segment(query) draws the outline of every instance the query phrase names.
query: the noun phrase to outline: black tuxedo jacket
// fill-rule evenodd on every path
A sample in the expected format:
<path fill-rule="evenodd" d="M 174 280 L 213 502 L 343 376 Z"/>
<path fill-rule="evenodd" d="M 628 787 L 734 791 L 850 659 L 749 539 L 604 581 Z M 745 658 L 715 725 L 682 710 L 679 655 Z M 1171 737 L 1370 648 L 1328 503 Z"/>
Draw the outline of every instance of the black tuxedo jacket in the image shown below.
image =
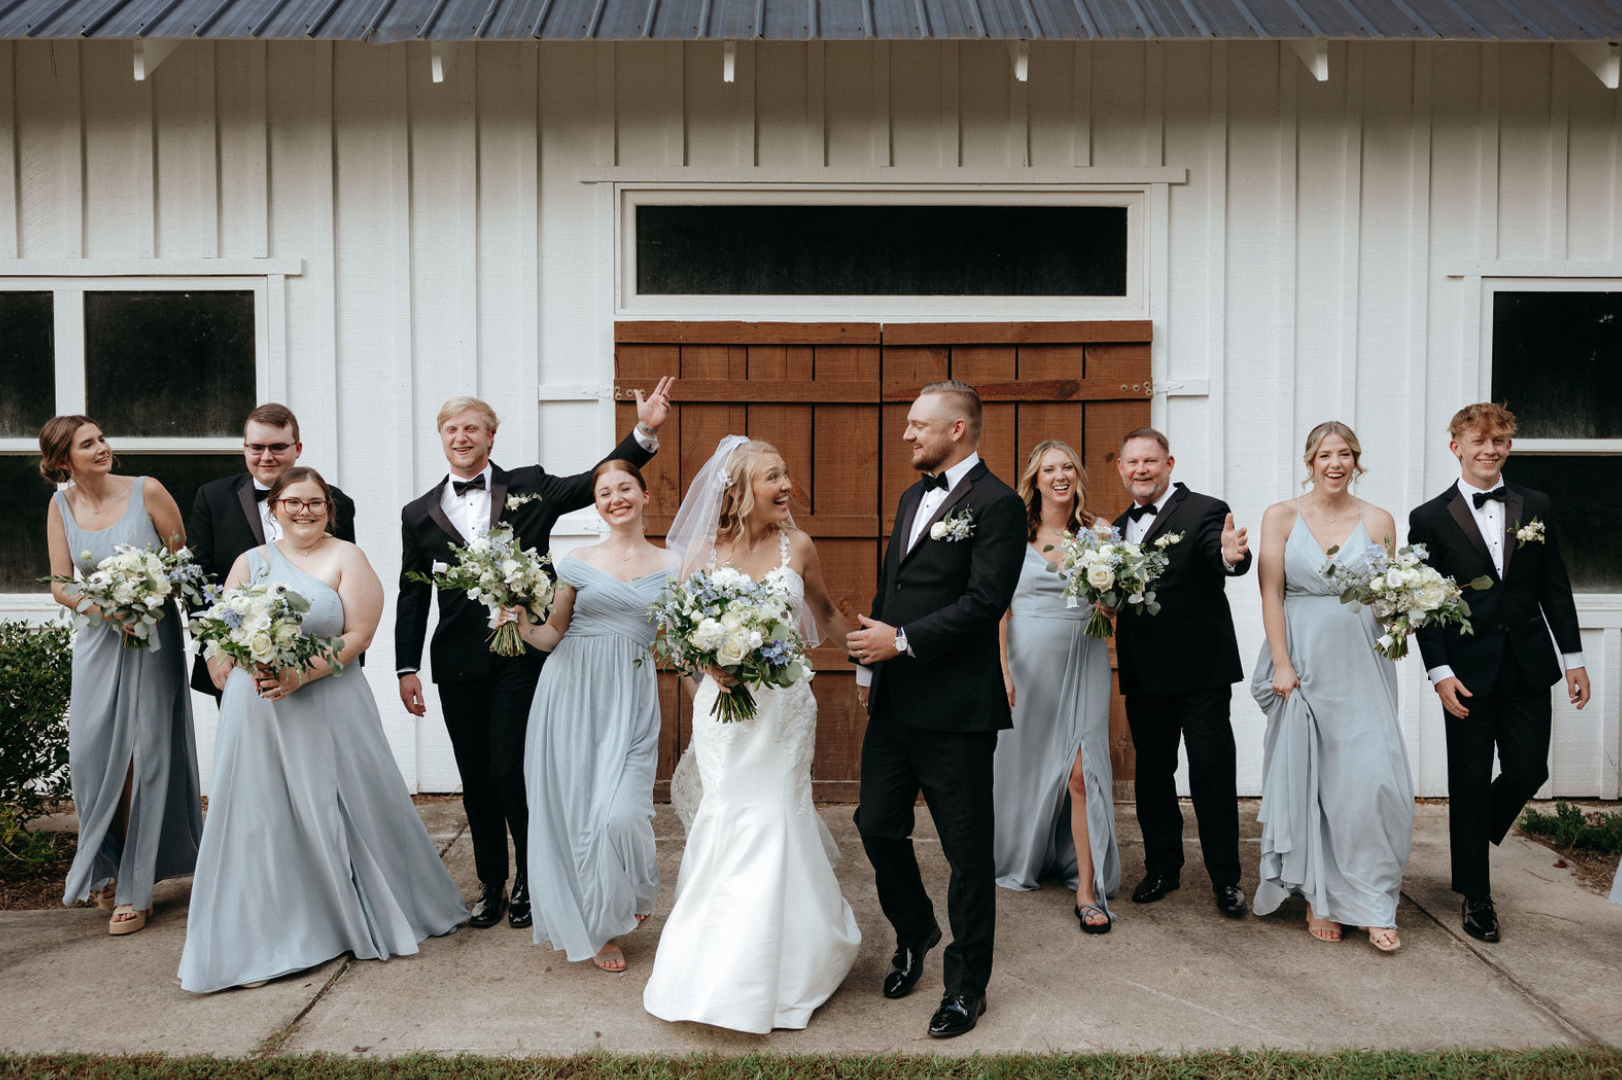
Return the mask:
<path fill-rule="evenodd" d="M 1181 695 L 1228 686 L 1244 677 L 1225 588 L 1227 579 L 1247 573 L 1253 561 L 1249 552 L 1230 574 L 1222 558 L 1221 532 L 1230 507 L 1223 501 L 1191 491 L 1179 482 L 1143 540 L 1146 545 L 1167 534 L 1181 534 L 1181 541 L 1164 549 L 1170 562 L 1153 588 L 1162 610 L 1154 616 L 1123 607 L 1117 615 L 1117 653 L 1119 684 L 1123 694 Z M 1129 516 L 1125 512 L 1112 523 L 1125 534 Z"/>
<path fill-rule="evenodd" d="M 992 474 L 982 460 L 950 492 L 909 552 L 906 547 L 924 488 L 917 482 L 902 494 L 871 617 L 905 630 L 912 654 L 875 664 L 869 702 L 870 715 L 883 711 L 906 727 L 955 732 L 992 732 L 1012 725 L 1001 673 L 998 626 L 1017 585 L 1025 546 L 1025 510 L 1016 493 Z M 931 540 L 928 526 L 950 514 L 970 514 L 974 527 L 971 537 L 963 541 Z"/>
<path fill-rule="evenodd" d="M 464 546 L 470 541 L 457 530 L 440 505 L 446 478 L 402 509 L 402 563 L 395 624 L 396 669 L 420 669 L 432 590 L 429 584 L 407 580 L 411 571 L 429 574 L 435 561 L 452 562 L 450 543 Z M 539 464 L 508 471 L 492 465 L 489 525 L 510 522 L 521 547 L 532 547 L 544 554 L 550 549 L 550 532 L 561 515 L 593 504 L 591 470 L 565 477 L 550 475 Z M 541 653 L 528 646 L 523 657 L 504 658 L 489 651 L 488 611 L 482 603 L 468 600 L 463 591 L 439 590 L 439 617 L 430 648 L 433 680 L 437 683 L 473 682 L 491 678 L 502 663 L 540 663 Z M 652 457 L 630 434 L 603 459 L 623 459 L 639 466 Z M 509 495 L 539 495 L 511 512 L 504 508 Z"/>
<path fill-rule="evenodd" d="M 187 541 L 196 562 L 222 586 L 236 559 L 245 552 L 265 543 L 263 526 L 255 496 L 251 473 L 243 473 L 205 483 L 197 491 L 187 528 Z M 355 506 L 353 500 L 336 487 L 331 486 L 335 508 L 334 535 L 351 543 L 355 541 Z M 194 689 L 217 696 L 217 692 L 208 674 L 205 659 L 200 650 L 195 659 L 191 683 Z"/>
<path fill-rule="evenodd" d="M 1416 634 L 1427 669 L 1446 664 L 1473 694 L 1488 692 L 1494 687 L 1506 645 L 1511 648 L 1525 678 L 1534 685 L 1551 685 L 1562 679 L 1563 667 L 1550 642 L 1550 629 L 1562 653 L 1581 651 L 1581 637 L 1573 595 L 1552 522 L 1552 502 L 1546 494 L 1506 482 L 1504 556 L 1504 575 L 1499 577 L 1466 498 L 1455 485 L 1410 512 L 1408 541 L 1426 545 L 1431 566 L 1462 584 L 1485 574 L 1494 580 L 1488 590 L 1466 590 L 1473 633 L 1465 636 L 1458 627 L 1423 626 Z M 1545 540 L 1516 547 L 1515 530 L 1537 518 L 1545 524 Z"/>

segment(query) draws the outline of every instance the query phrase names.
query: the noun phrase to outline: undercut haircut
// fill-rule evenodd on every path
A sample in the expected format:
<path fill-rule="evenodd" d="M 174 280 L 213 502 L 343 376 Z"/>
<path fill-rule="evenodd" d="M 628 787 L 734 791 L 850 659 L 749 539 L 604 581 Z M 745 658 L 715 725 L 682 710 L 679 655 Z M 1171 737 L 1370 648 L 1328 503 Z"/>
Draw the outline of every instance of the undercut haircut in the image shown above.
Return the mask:
<path fill-rule="evenodd" d="M 980 439 L 983 425 L 983 409 L 980 397 L 976 389 L 970 385 L 959 380 L 944 380 L 926 384 L 920 391 L 920 395 L 936 394 L 948 397 L 954 410 L 966 423 L 966 431 L 969 441 L 977 445 Z"/>

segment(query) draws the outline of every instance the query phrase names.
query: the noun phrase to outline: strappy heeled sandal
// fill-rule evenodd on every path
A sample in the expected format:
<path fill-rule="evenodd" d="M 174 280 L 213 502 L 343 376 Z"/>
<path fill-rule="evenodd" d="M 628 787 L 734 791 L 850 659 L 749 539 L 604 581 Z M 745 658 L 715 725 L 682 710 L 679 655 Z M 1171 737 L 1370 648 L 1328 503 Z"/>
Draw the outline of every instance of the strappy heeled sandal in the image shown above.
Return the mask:
<path fill-rule="evenodd" d="M 1362 927 L 1368 934 L 1370 943 L 1377 949 L 1384 953 L 1396 953 L 1403 947 L 1395 927 Z"/>
<path fill-rule="evenodd" d="M 1331 920 L 1314 916 L 1309 904 L 1307 918 L 1307 930 L 1314 939 L 1329 943 L 1335 943 L 1342 940 L 1341 925 Z"/>

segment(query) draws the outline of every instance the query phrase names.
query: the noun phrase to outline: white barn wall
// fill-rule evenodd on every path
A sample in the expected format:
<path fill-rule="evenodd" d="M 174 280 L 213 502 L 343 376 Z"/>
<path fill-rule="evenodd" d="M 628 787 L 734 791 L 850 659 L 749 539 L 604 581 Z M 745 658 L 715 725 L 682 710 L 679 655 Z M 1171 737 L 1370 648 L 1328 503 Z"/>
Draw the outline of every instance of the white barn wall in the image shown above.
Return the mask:
<path fill-rule="evenodd" d="M 611 325 L 616 309 L 613 188 L 581 174 L 634 168 L 672 183 L 755 167 L 812 181 L 827 167 L 876 181 L 1015 180 L 1029 168 L 1089 181 L 1095 169 L 1173 167 L 1189 171 L 1150 211 L 1146 308 L 1155 318 L 1153 417 L 1173 435 L 1180 480 L 1224 496 L 1254 531 L 1267 504 L 1300 489 L 1299 445 L 1308 427 L 1333 415 L 1358 427 L 1370 471 L 1360 490 L 1398 516 L 1450 481 L 1446 417 L 1481 394 L 1481 275 L 1564 271 L 1622 277 L 1622 100 L 1555 45 L 1332 43 L 1329 82 L 1315 83 L 1285 43 L 1033 43 L 1028 84 L 1013 81 L 1008 46 L 981 42 L 739 43 L 735 83 L 721 82 L 722 43 L 449 44 L 445 82 L 432 83 L 427 44 L 185 41 L 147 83 L 133 83 L 128 42 L 1 42 L 0 47 L 0 274 L 25 273 L 41 259 L 152 259 L 155 272 L 216 258 L 299 257 L 304 271 L 286 281 L 285 367 L 272 364 L 267 383 L 304 421 L 305 461 L 331 473 L 357 500 L 359 538 L 389 586 L 398 574 L 398 508 L 443 474 L 433 415 L 444 398 L 469 391 L 493 400 L 504 418 L 497 459 L 583 469 L 613 438 Z M 1596 701 L 1582 713 L 1557 707 L 1551 793 L 1617 796 L 1622 725 L 1622 601 L 1599 598 L 1581 604 Z M 407 782 L 442 791 L 457 778 L 436 705 L 420 722 L 403 712 L 393 689 L 392 596 L 367 669 Z M 1403 719 L 1420 792 L 1446 791 L 1441 720 L 1416 661 L 1402 667 Z M 1242 791 L 1259 787 L 1262 716 L 1239 690 L 1234 709 Z M 1230 590 L 1247 664 L 1263 644 L 1253 577 Z M 840 311 L 797 304 L 780 317 L 838 317 Z M 214 708 L 197 707 L 206 756 Z M 560 546 L 589 531 L 586 513 Z"/>

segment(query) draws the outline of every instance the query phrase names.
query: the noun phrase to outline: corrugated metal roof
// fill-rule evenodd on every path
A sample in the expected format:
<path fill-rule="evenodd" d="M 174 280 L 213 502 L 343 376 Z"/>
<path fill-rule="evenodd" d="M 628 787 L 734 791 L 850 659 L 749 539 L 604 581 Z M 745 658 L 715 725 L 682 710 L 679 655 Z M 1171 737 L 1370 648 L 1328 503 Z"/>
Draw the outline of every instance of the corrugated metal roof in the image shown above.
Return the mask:
<path fill-rule="evenodd" d="M 0 0 L 0 38 L 48 37 L 362 40 L 379 43 L 407 40 L 640 39 L 876 39 L 1141 40 L 1372 39 L 1502 41 L 1614 41 L 1622 38 L 1622 0 Z"/>

